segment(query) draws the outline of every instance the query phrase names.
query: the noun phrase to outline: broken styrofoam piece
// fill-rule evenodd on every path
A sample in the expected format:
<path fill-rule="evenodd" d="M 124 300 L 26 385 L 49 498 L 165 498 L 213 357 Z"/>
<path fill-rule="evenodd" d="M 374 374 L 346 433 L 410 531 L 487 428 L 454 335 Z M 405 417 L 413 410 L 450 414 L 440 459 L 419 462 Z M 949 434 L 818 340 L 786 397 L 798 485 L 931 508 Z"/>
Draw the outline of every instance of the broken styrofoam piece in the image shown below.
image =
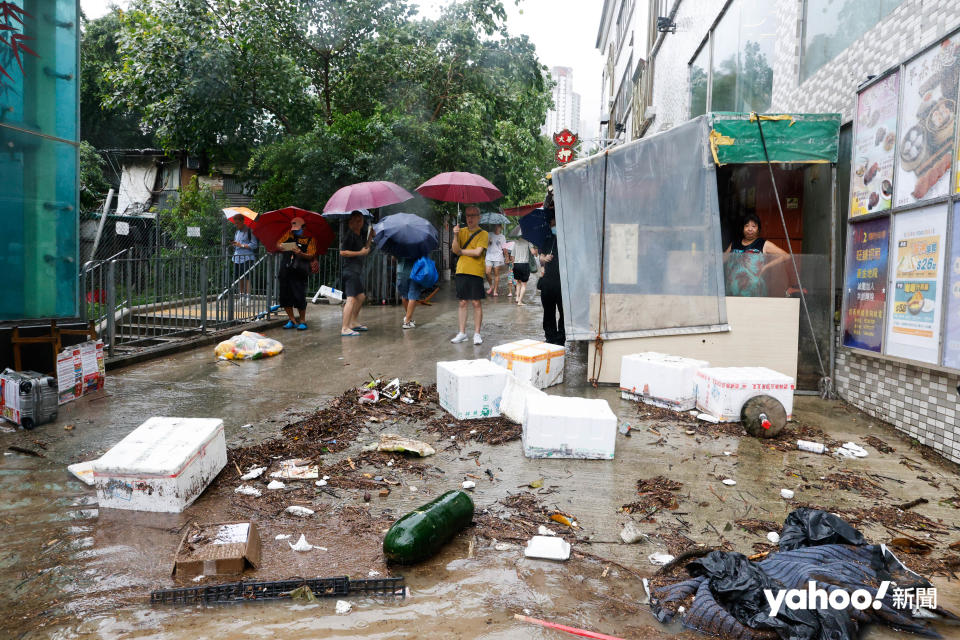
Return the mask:
<path fill-rule="evenodd" d="M 288 542 L 291 549 L 298 552 L 306 552 L 311 550 L 315 547 L 307 542 L 304 534 L 301 534 L 300 538 L 296 543 L 292 543 Z"/>
<path fill-rule="evenodd" d="M 772 531 L 767 533 L 767 538 L 770 543 L 774 544 L 778 544 L 780 540 L 780 535 L 776 532 Z"/>
<path fill-rule="evenodd" d="M 258 478 L 260 476 L 265 472 L 267 467 L 256 467 L 250 469 L 247 473 L 243 474 L 240 479 L 246 481 Z"/>
<path fill-rule="evenodd" d="M 462 483 L 462 488 L 466 490 L 474 489 L 476 487 L 476 483 L 472 481 L 468 480 Z"/>
<path fill-rule="evenodd" d="M 540 525 L 538 529 L 538 535 L 545 536 L 554 536 L 557 534 L 551 530 L 544 525 Z"/>
<path fill-rule="evenodd" d="M 206 576 L 203 574 L 201 574 L 196 576 L 191 580 L 194 582 L 199 582 L 205 578 Z"/>
<path fill-rule="evenodd" d="M 626 355 L 621 359 L 620 376 L 621 397 L 630 400 L 639 400 L 647 404 L 678 411 L 692 410 L 696 404 L 696 371 L 710 365 L 707 361 L 693 359 L 651 351 Z"/>
<path fill-rule="evenodd" d="M 543 536 L 538 535 L 533 537 L 528 541 L 524 551 L 524 557 L 565 561 L 569 558 L 571 548 L 569 543 L 559 537 Z"/>
<path fill-rule="evenodd" d="M 285 512 L 302 517 L 306 517 L 314 514 L 314 511 L 308 508 L 300 506 L 294 505 L 286 507 Z"/>
<path fill-rule="evenodd" d="M 780 494 L 782 498 L 788 500 L 793 499 L 795 492 L 789 489 L 781 489 Z"/>
<path fill-rule="evenodd" d="M 344 600 L 339 600 L 336 602 L 336 606 L 335 610 L 337 614 L 345 614 L 349 613 L 352 609 L 352 604 Z"/>
<path fill-rule="evenodd" d="M 313 479 L 319 477 L 319 469 L 318 465 L 312 464 L 310 460 L 304 459 L 292 459 L 279 462 L 280 470 L 270 474 L 270 478 L 297 479 Z"/>
<path fill-rule="evenodd" d="M 852 442 L 848 442 L 841 446 L 840 451 L 848 451 L 852 457 L 863 458 L 869 455 L 867 451 L 861 446 Z M 840 452 L 835 449 L 835 453 Z M 842 454 L 846 456 L 848 454 Z"/>
<path fill-rule="evenodd" d="M 511 549 L 515 546 L 508 543 L 499 542 L 494 545 L 494 549 L 497 551 L 506 551 Z"/>
<path fill-rule="evenodd" d="M 380 439 L 376 451 L 389 452 L 414 453 L 421 457 L 426 457 L 436 454 L 435 448 L 424 442 L 404 437 L 398 434 L 388 433 L 384 433 L 380 435 Z"/>
<path fill-rule="evenodd" d="M 673 555 L 659 552 L 654 553 L 649 555 L 648 560 L 653 564 L 658 566 L 662 566 L 672 562 L 675 558 Z"/>
<path fill-rule="evenodd" d="M 814 453 L 821 454 L 829 452 L 829 449 L 821 443 L 803 440 L 798 440 L 797 443 L 798 449 Z"/>
<path fill-rule="evenodd" d="M 67 469 L 73 475 L 86 484 L 92 486 L 94 483 L 94 475 L 93 466 L 96 461 L 89 461 L 72 464 L 68 466 Z"/>
<path fill-rule="evenodd" d="M 735 480 L 728 478 L 722 481 L 723 484 L 729 486 L 734 486 L 737 484 Z"/>
<path fill-rule="evenodd" d="M 637 542 L 644 538 L 645 536 L 636 523 L 630 520 L 623 528 L 620 533 L 620 538 L 627 544 L 632 544 Z"/>
<path fill-rule="evenodd" d="M 317 486 L 325 486 L 329 483 L 326 479 L 322 479 L 315 482 L 316 487 Z"/>
<path fill-rule="evenodd" d="M 291 534 L 279 534 L 275 536 L 275 540 L 286 540 L 290 538 L 291 538 Z"/>
<path fill-rule="evenodd" d="M 256 497 L 260 497 L 263 493 L 258 489 L 248 485 L 241 485 L 235 489 L 235 493 Z"/>
<path fill-rule="evenodd" d="M 409 490 L 412 492 L 417 492 L 418 490 L 419 489 L 415 486 L 411 486 L 413 485 L 409 486 Z"/>
<path fill-rule="evenodd" d="M 267 490 L 274 490 L 283 489 L 287 486 L 283 482 L 276 480 L 272 480 L 267 486 Z"/>
<path fill-rule="evenodd" d="M 706 413 L 700 413 L 695 417 L 699 420 L 716 424 L 720 423 L 720 419 L 716 417 Z"/>
<path fill-rule="evenodd" d="M 731 456 L 732 454 L 732 452 L 728 451 L 723 451 L 723 455 L 726 456 Z"/>

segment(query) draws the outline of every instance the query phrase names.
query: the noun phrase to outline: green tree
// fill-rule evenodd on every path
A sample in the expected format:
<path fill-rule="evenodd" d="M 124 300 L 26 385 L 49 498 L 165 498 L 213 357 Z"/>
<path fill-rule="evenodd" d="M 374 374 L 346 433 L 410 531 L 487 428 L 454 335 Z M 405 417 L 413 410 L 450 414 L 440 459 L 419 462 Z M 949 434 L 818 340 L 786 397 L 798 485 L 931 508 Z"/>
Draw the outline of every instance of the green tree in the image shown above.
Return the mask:
<path fill-rule="evenodd" d="M 209 187 L 198 183 L 198 178 L 193 176 L 188 186 L 181 189 L 173 206 L 169 209 L 157 212 L 158 219 L 162 229 L 179 246 L 206 253 L 213 251 L 220 245 L 222 228 L 225 220 L 221 210 L 228 205 L 225 199 Z M 189 236 L 188 227 L 200 228 L 200 237 Z"/>
<path fill-rule="evenodd" d="M 119 11 L 115 8 L 110 13 L 91 21 L 82 16 L 81 23 L 80 122 L 81 138 L 99 149 L 118 148 L 147 148 L 155 145 L 151 136 L 140 129 L 141 112 L 126 105 L 112 100 L 116 89 L 107 77 L 121 66 L 117 41 L 122 26 Z"/>
<path fill-rule="evenodd" d="M 81 141 L 79 148 L 80 164 L 80 205 L 81 211 L 90 211 L 101 207 L 104 199 L 110 187 L 103 170 L 106 163 L 93 146 L 88 141 Z"/>

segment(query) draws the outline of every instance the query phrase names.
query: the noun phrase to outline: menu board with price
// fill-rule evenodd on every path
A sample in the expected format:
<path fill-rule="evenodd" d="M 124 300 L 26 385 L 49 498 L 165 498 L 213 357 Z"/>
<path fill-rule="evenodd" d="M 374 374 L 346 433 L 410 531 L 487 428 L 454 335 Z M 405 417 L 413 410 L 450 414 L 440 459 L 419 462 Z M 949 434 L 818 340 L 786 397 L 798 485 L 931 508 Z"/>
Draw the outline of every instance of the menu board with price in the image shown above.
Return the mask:
<path fill-rule="evenodd" d="M 886 287 L 890 218 L 880 218 L 854 224 L 849 226 L 844 299 L 843 344 L 849 347 L 881 352 L 886 302 Z"/>

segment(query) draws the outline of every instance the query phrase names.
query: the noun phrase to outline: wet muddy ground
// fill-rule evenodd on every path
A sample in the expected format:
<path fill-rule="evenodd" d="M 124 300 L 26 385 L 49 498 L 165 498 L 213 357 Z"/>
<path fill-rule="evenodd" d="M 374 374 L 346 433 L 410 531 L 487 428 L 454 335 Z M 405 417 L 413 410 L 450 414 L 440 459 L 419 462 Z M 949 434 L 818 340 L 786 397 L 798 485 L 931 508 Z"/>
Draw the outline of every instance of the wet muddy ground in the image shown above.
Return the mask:
<path fill-rule="evenodd" d="M 325 492 L 306 484 L 253 499 L 233 493 L 238 474 L 231 462 L 211 488 L 183 514 L 157 514 L 98 509 L 94 492 L 66 472 L 65 465 L 98 456 L 152 414 L 223 418 L 233 458 L 241 469 L 273 454 L 261 443 L 272 438 L 297 435 L 295 426 L 373 376 L 432 384 L 437 360 L 485 357 L 492 345 L 539 334 L 540 306 L 519 308 L 503 297 L 487 305 L 485 345 L 450 345 L 457 309 L 448 301 L 417 310 L 417 330 L 402 332 L 398 308 L 367 308 L 363 317 L 372 330 L 359 338 L 337 338 L 338 309 L 311 307 L 311 332 L 270 331 L 287 349 L 279 358 L 238 364 L 214 361 L 211 346 L 110 373 L 106 393 L 64 406 L 58 421 L 32 431 L 0 432 L 0 487 L 5 497 L 0 506 L 0 637 L 23 638 L 420 638 L 555 638 L 563 635 L 514 621 L 519 612 L 627 638 L 697 637 L 692 633 L 659 626 L 647 610 L 639 577 L 655 574 L 647 555 L 704 545 L 752 554 L 766 550 L 766 533 L 800 503 L 840 512 L 876 543 L 904 537 L 931 544 L 928 555 L 899 554 L 907 564 L 933 573 L 941 604 L 960 611 L 960 570 L 948 545 L 960 540 L 960 474 L 889 428 L 839 403 L 798 396 L 792 430 L 808 439 L 860 443 L 870 452 L 868 458 L 847 460 L 797 451 L 786 438 L 772 443 L 742 436 L 737 426 L 711 425 L 621 400 L 616 389 L 587 387 L 582 356 L 568 357 L 565 384 L 548 390 L 552 394 L 605 398 L 632 434 L 618 436 L 615 461 L 526 460 L 518 440 L 478 442 L 468 428 L 426 406 L 421 414 L 393 413 L 386 403 L 352 417 L 350 427 L 317 460 L 331 479 Z M 150 589 L 178 586 L 169 573 L 185 525 L 243 518 L 259 522 L 265 564 L 246 579 L 378 574 L 404 575 L 410 592 L 405 600 L 355 599 L 352 613 L 336 616 L 333 600 L 314 603 L 264 602 L 209 606 L 149 606 Z M 433 558 L 412 568 L 387 567 L 380 551 L 382 533 L 394 519 L 467 479 L 475 481 L 476 521 Z M 522 541 L 542 524 L 573 541 L 574 556 L 564 564 L 522 558 Z M 421 460 L 361 451 L 386 431 L 432 442 L 438 454 Z M 326 549 L 297 554 L 277 534 L 301 535 Z M 647 538 L 632 546 L 619 543 L 619 531 L 628 520 L 637 522 Z M 317 513 L 306 519 L 280 513 L 289 503 L 309 506 Z M 573 530 L 550 517 L 562 513 L 579 525 Z M 897 638 L 893 631 L 875 629 L 866 638 Z M 928 501 L 900 512 L 895 507 L 922 497 Z M 38 458 L 6 449 L 11 445 L 43 454 Z M 792 502 L 779 497 L 782 487 L 797 492 Z M 477 431 L 493 435 L 503 428 L 489 424 Z"/>

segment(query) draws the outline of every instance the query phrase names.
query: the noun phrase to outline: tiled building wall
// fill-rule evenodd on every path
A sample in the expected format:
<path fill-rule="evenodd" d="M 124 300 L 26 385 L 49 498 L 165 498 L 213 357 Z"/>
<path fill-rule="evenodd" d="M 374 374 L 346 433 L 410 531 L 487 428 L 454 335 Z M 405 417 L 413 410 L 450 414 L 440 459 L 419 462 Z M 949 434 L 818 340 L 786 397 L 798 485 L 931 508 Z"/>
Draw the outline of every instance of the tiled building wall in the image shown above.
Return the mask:
<path fill-rule="evenodd" d="M 895 65 L 960 27 L 960 0 L 907 0 L 835 58 L 820 68 L 801 85 L 799 81 L 803 26 L 803 0 L 772 0 L 777 6 L 777 40 L 774 64 L 773 110 L 795 112 L 837 112 L 842 114 L 844 123 L 850 121 L 857 87 L 862 81 Z M 688 63 L 726 4 L 726 0 L 681 0 L 676 18 L 677 32 L 667 35 L 656 57 L 653 102 L 658 113 L 650 134 L 683 123 L 689 115 L 688 92 Z"/>
<path fill-rule="evenodd" d="M 835 386 L 840 397 L 871 415 L 891 424 L 954 462 L 960 463 L 960 398 L 956 389 L 960 376 L 927 369 L 902 363 L 882 360 L 841 348 L 837 350 Z"/>

